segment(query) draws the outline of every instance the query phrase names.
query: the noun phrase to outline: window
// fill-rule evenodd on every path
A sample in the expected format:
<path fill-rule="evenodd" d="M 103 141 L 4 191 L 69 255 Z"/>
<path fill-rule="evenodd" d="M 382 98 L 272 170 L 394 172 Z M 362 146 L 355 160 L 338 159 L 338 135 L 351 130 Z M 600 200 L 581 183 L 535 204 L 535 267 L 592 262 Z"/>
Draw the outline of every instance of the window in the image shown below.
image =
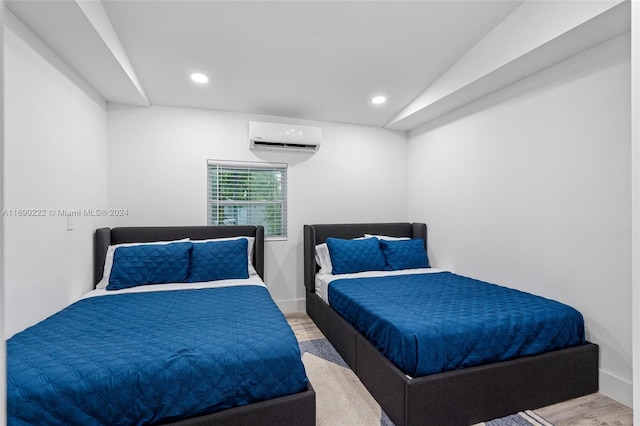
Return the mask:
<path fill-rule="evenodd" d="M 208 225 L 262 225 L 265 230 L 265 236 L 274 239 L 287 238 L 287 164 L 276 163 L 246 162 L 233 162 L 208 160 Z"/>

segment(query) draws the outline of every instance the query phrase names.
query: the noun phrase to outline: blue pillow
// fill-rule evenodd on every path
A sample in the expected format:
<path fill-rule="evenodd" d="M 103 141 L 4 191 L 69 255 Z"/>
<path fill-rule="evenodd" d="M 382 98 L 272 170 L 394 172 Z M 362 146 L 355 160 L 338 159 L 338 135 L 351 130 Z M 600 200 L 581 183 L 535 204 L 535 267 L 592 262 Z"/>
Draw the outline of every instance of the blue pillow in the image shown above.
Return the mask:
<path fill-rule="evenodd" d="M 240 239 L 220 241 L 194 242 L 191 257 L 191 266 L 187 282 L 202 282 L 229 279 L 246 279 L 249 277 L 248 268 L 248 258 L 247 254 L 248 244 L 246 237 Z"/>
<path fill-rule="evenodd" d="M 423 239 L 399 240 L 386 240 L 380 239 L 380 245 L 385 256 L 387 270 L 396 270 L 420 268 L 426 268 L 430 267 L 428 257 L 425 248 Z"/>
<path fill-rule="evenodd" d="M 189 271 L 190 257 L 192 243 L 187 241 L 167 244 L 148 244 L 133 246 L 118 247 L 114 252 L 113 264 L 106 290 L 118 290 L 141 285 L 183 282 L 187 277 Z"/>
<path fill-rule="evenodd" d="M 335 274 L 358 273 L 356 272 L 385 270 L 385 260 L 377 238 L 372 238 L 348 240 L 329 237 L 326 241 L 330 256 L 332 265 L 332 273 Z"/>

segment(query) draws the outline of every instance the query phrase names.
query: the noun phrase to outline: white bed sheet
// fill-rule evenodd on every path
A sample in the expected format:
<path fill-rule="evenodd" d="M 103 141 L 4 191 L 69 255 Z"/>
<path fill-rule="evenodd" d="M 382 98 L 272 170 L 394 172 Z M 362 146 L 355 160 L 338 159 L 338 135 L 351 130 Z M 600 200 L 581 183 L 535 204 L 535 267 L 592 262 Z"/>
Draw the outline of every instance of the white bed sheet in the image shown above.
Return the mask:
<path fill-rule="evenodd" d="M 371 271 L 348 274 L 340 274 L 336 275 L 332 274 L 325 274 L 317 273 L 315 279 L 315 291 L 318 296 L 328 304 L 328 287 L 331 282 L 338 279 L 346 279 L 359 278 L 374 277 L 393 276 L 413 274 L 419 274 L 443 272 L 446 270 L 435 268 L 420 268 L 416 269 L 411 269 L 391 271 Z"/>
<path fill-rule="evenodd" d="M 92 297 L 107 296 L 128 293 L 140 293 L 145 292 L 168 291 L 213 288 L 249 285 L 253 285 L 267 287 L 258 275 L 250 275 L 248 279 L 230 279 L 205 282 L 185 283 L 172 283 L 162 284 L 144 285 L 118 290 L 95 289 L 82 296 L 81 299 Z"/>

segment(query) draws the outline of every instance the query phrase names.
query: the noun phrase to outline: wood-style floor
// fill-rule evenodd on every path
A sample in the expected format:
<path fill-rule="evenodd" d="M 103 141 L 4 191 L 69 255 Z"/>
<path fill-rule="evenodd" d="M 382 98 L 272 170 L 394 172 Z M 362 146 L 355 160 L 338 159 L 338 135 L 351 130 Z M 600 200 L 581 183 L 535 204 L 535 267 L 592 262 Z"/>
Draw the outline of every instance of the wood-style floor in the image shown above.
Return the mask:
<path fill-rule="evenodd" d="M 535 410 L 535 412 L 556 426 L 629 426 L 633 425 L 631 408 L 617 402 L 599 393 L 595 393 L 587 396 Z M 287 314 L 286 316 L 299 342 L 317 339 L 324 337 L 313 321 L 304 313 Z"/>

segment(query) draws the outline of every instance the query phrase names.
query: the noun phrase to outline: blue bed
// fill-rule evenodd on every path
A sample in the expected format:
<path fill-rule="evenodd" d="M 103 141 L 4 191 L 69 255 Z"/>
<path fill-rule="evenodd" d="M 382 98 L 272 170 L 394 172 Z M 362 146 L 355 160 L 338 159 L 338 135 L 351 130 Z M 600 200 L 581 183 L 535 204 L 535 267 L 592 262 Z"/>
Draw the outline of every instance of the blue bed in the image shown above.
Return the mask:
<path fill-rule="evenodd" d="M 77 424 L 81 425 L 106 424 L 151 424 L 182 419 L 304 391 L 308 383 L 295 338 L 264 287 L 246 286 L 124 294 L 83 299 L 7 341 L 8 395 L 8 424 Z"/>
<path fill-rule="evenodd" d="M 104 228 L 96 233 L 96 254 L 104 264 L 113 263 L 109 278 L 106 268 L 96 268 L 97 288 L 86 297 L 39 323 L 11 337 L 7 342 L 7 416 L 9 425 L 80 425 L 215 424 L 236 425 L 267 421 L 279 424 L 315 424 L 315 395 L 307 380 L 296 338 L 262 281 L 262 236 L 255 228 L 181 227 L 175 228 Z M 219 238 L 238 232 L 250 232 L 254 250 L 249 250 L 246 242 L 218 242 Z M 230 267 L 219 266 L 234 243 L 241 260 Z M 176 240 L 184 237 L 216 240 L 153 244 L 157 240 Z M 112 249 L 132 242 L 144 242 L 130 250 Z M 178 260 L 186 248 L 188 266 L 185 270 Z M 211 281 L 201 281 L 218 273 L 222 270 L 222 275 Z M 106 287 L 99 284 L 104 276 L 108 278 Z M 212 269 L 212 257 L 221 255 Z M 157 262 L 147 262 L 157 254 Z M 249 264 L 254 268 L 249 277 Z"/>
<path fill-rule="evenodd" d="M 433 273 L 428 277 L 399 277 L 403 274 L 426 274 L 431 270 L 427 253 L 427 226 L 423 223 L 377 223 L 314 224 L 304 226 L 304 278 L 307 312 L 396 425 L 428 425 L 467 426 L 525 410 L 539 408 L 598 391 L 598 346 L 585 340 L 582 316 L 574 309 L 560 303 L 447 273 Z M 518 304 L 524 300 L 534 308 L 531 315 L 522 313 Z M 504 335 L 514 333 L 513 343 L 503 342 Z M 482 291 L 480 297 L 471 296 L 470 288 Z M 531 332 L 527 337 L 517 333 L 518 328 Z M 453 313 L 459 317 L 444 319 L 443 313 Z M 397 275 L 392 278 L 371 278 L 389 274 Z M 533 319 L 533 325 L 526 326 L 523 320 Z M 568 322 L 558 326 L 561 317 Z M 472 327 L 464 331 L 463 322 Z M 544 317 L 552 322 L 544 325 Z"/>
<path fill-rule="evenodd" d="M 407 375 L 416 377 L 512 359 L 585 344 L 584 322 L 582 315 L 574 308 L 553 300 L 446 272 L 334 280 L 328 285 L 329 304 Z"/>

